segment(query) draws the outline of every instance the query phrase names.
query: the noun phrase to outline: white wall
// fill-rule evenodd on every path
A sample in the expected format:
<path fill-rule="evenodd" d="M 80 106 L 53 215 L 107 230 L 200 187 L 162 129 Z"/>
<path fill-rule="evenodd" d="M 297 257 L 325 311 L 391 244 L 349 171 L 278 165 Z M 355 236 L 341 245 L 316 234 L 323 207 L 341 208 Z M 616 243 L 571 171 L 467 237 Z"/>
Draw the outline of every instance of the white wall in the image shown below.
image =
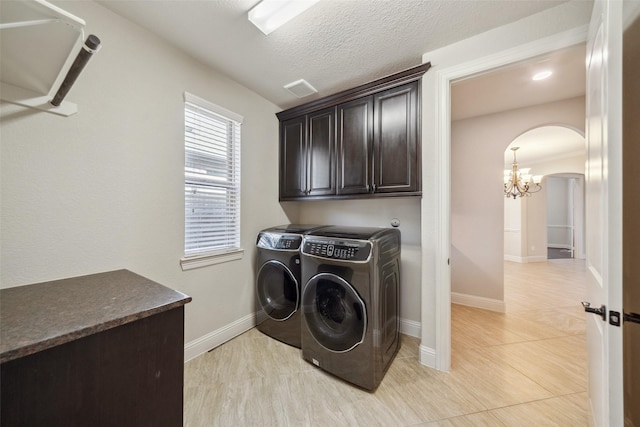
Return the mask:
<path fill-rule="evenodd" d="M 526 203 L 526 198 L 508 199 L 504 197 L 504 259 L 507 261 L 521 262 L 524 255 L 524 246 L 523 244 L 526 240 L 526 207 L 523 208 L 523 204 Z"/>
<path fill-rule="evenodd" d="M 116 269 L 126 268 L 190 295 L 194 300 L 186 306 L 185 342 L 195 340 L 237 321 L 244 321 L 245 326 L 252 322 L 255 236 L 260 229 L 289 221 L 278 201 L 278 124 L 275 114 L 279 108 L 226 77 L 197 62 L 150 33 L 93 2 L 54 2 L 87 22 L 86 34 L 97 34 L 104 46 L 91 60 L 66 99 L 79 105 L 79 113 L 67 118 L 6 104 L 1 104 L 1 287 L 8 287 Z M 183 272 L 179 263 L 184 247 L 183 179 L 184 175 L 184 111 L 183 94 L 185 90 L 244 116 L 242 131 L 242 245 L 246 252 L 241 260 Z"/>
<path fill-rule="evenodd" d="M 402 244 L 401 253 L 401 269 L 400 306 L 401 328 L 403 333 L 415 336 L 420 336 L 420 254 L 420 197 L 384 197 L 373 199 L 294 202 L 299 206 L 299 221 L 305 223 L 310 223 L 358 226 L 372 226 L 391 227 L 390 223 L 393 218 L 399 218 Z"/>
<path fill-rule="evenodd" d="M 517 200 L 505 200 L 502 190 L 503 185 L 504 151 L 515 138 L 525 132 L 539 126 L 554 124 L 564 124 L 584 131 L 584 96 L 572 99 L 451 122 L 451 289 L 453 293 L 493 300 L 499 307 L 503 301 L 504 222 L 504 203 L 521 203 L 527 219 L 520 224 L 527 227 L 527 240 L 518 242 L 526 248 L 528 257 L 542 256 L 546 259 L 546 233 L 543 241 L 537 241 L 538 232 L 530 226 L 536 223 L 534 218 L 541 218 L 546 232 L 546 212 L 539 212 L 539 206 L 546 210 L 546 203 L 538 205 L 537 200 L 546 197 L 541 191 L 521 202 Z M 539 168 L 528 164 L 537 175 L 545 172 Z"/>
<path fill-rule="evenodd" d="M 436 300 L 438 296 L 435 289 L 446 285 L 437 281 L 448 279 L 447 273 L 440 274 L 447 257 L 442 255 L 440 233 L 443 196 L 446 201 L 447 181 L 442 181 L 438 171 L 446 167 L 441 164 L 441 143 L 439 136 L 445 133 L 439 120 L 442 109 L 447 107 L 447 98 L 442 96 L 440 76 L 444 72 L 464 75 L 467 66 L 472 66 L 469 70 L 482 68 L 481 63 L 487 63 L 487 70 L 492 64 L 507 63 L 499 58 L 509 58 L 524 45 L 578 27 L 583 26 L 589 22 L 592 6 L 591 2 L 572 1 L 529 17 L 423 55 L 423 62 L 431 62 L 433 67 L 423 78 L 422 93 L 422 153 L 423 199 L 421 207 L 422 275 L 422 323 L 421 362 L 447 369 L 447 356 L 439 360 L 439 353 L 448 355 L 448 350 L 436 347 L 437 338 L 446 335 L 447 319 L 437 318 Z M 446 344 L 445 340 L 438 340 L 439 344 Z M 437 258 L 442 263 L 436 268 Z"/>
<path fill-rule="evenodd" d="M 565 173 L 568 174 L 584 174 L 585 168 L 586 155 L 584 152 L 583 154 L 575 155 L 565 158 L 560 158 L 538 163 L 532 163 L 528 164 L 536 174 L 547 176 L 548 175 Z M 579 130 L 584 133 L 584 123 Z"/>

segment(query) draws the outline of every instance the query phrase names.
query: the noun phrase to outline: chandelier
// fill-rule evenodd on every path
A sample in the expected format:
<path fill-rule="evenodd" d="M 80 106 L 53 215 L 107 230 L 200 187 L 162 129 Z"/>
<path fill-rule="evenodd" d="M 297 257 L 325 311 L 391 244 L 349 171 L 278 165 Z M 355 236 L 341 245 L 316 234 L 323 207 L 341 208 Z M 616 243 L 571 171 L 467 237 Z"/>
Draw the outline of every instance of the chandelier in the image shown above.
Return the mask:
<path fill-rule="evenodd" d="M 514 200 L 518 197 L 530 196 L 530 194 L 540 191 L 542 188 L 540 184 L 542 176 L 532 176 L 530 173 L 530 168 L 525 168 L 519 169 L 516 157 L 516 152 L 520 147 L 512 147 L 513 154 L 514 158 L 511 170 L 504 170 L 504 193 L 507 198 L 513 197 Z"/>

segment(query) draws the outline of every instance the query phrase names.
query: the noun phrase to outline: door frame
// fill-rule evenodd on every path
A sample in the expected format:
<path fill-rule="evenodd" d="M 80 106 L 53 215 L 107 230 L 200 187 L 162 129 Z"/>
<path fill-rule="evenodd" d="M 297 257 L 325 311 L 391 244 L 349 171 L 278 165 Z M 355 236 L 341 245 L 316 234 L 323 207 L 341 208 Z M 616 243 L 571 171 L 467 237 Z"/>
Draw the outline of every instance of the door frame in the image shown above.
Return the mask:
<path fill-rule="evenodd" d="M 453 81 L 473 76 L 497 68 L 586 42 L 587 38 L 588 26 L 585 25 L 477 59 L 440 69 L 436 67 L 432 68 L 436 82 L 435 137 L 435 191 L 434 198 L 437 204 L 436 213 L 435 281 L 435 334 L 434 367 L 439 370 L 448 371 L 451 365 L 451 284 L 450 256 L 451 238 L 450 204 L 451 196 L 450 178 L 451 170 L 451 85 Z M 421 360 L 430 359 L 429 355 L 421 355 Z M 427 324 L 423 318 L 422 325 Z"/>

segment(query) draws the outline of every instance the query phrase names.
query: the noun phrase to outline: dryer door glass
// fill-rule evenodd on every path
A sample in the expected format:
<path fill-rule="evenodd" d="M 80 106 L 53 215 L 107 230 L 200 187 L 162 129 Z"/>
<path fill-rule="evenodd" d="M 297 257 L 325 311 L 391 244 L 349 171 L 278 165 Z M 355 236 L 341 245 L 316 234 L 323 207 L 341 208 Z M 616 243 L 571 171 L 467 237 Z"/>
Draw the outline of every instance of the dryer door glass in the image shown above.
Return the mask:
<path fill-rule="evenodd" d="M 349 351 L 363 342 L 367 326 L 367 318 L 365 304 L 352 286 L 341 277 L 328 273 L 320 273 L 310 279 L 304 288 L 302 304 L 303 315 L 308 329 L 317 342 L 327 349 L 336 352 L 344 352 Z"/>
<path fill-rule="evenodd" d="M 275 320 L 282 321 L 286 320 L 295 313 L 299 305 L 299 287 L 298 283 L 290 269 L 281 262 L 274 260 L 270 260 L 262 265 L 259 271 L 256 283 L 257 298 L 262 309 L 269 317 Z"/>

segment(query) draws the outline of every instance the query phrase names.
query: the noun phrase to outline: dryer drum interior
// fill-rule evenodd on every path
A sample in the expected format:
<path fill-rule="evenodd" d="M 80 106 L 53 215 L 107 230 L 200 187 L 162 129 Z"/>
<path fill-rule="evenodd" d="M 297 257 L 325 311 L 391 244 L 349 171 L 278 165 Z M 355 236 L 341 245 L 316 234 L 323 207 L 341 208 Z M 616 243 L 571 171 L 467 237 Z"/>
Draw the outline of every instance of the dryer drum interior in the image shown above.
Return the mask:
<path fill-rule="evenodd" d="M 289 268 L 286 267 L 281 261 L 271 260 L 262 265 L 258 274 L 256 290 L 259 303 L 262 309 L 270 318 L 280 321 L 286 320 L 294 314 L 298 308 L 300 299 L 298 282 Z"/>
<path fill-rule="evenodd" d="M 367 327 L 367 319 L 366 306 L 356 291 L 350 284 L 340 277 L 329 273 L 320 273 L 310 279 L 304 287 L 302 303 L 304 320 L 313 338 L 323 347 L 334 352 L 347 352 L 363 342 Z"/>

